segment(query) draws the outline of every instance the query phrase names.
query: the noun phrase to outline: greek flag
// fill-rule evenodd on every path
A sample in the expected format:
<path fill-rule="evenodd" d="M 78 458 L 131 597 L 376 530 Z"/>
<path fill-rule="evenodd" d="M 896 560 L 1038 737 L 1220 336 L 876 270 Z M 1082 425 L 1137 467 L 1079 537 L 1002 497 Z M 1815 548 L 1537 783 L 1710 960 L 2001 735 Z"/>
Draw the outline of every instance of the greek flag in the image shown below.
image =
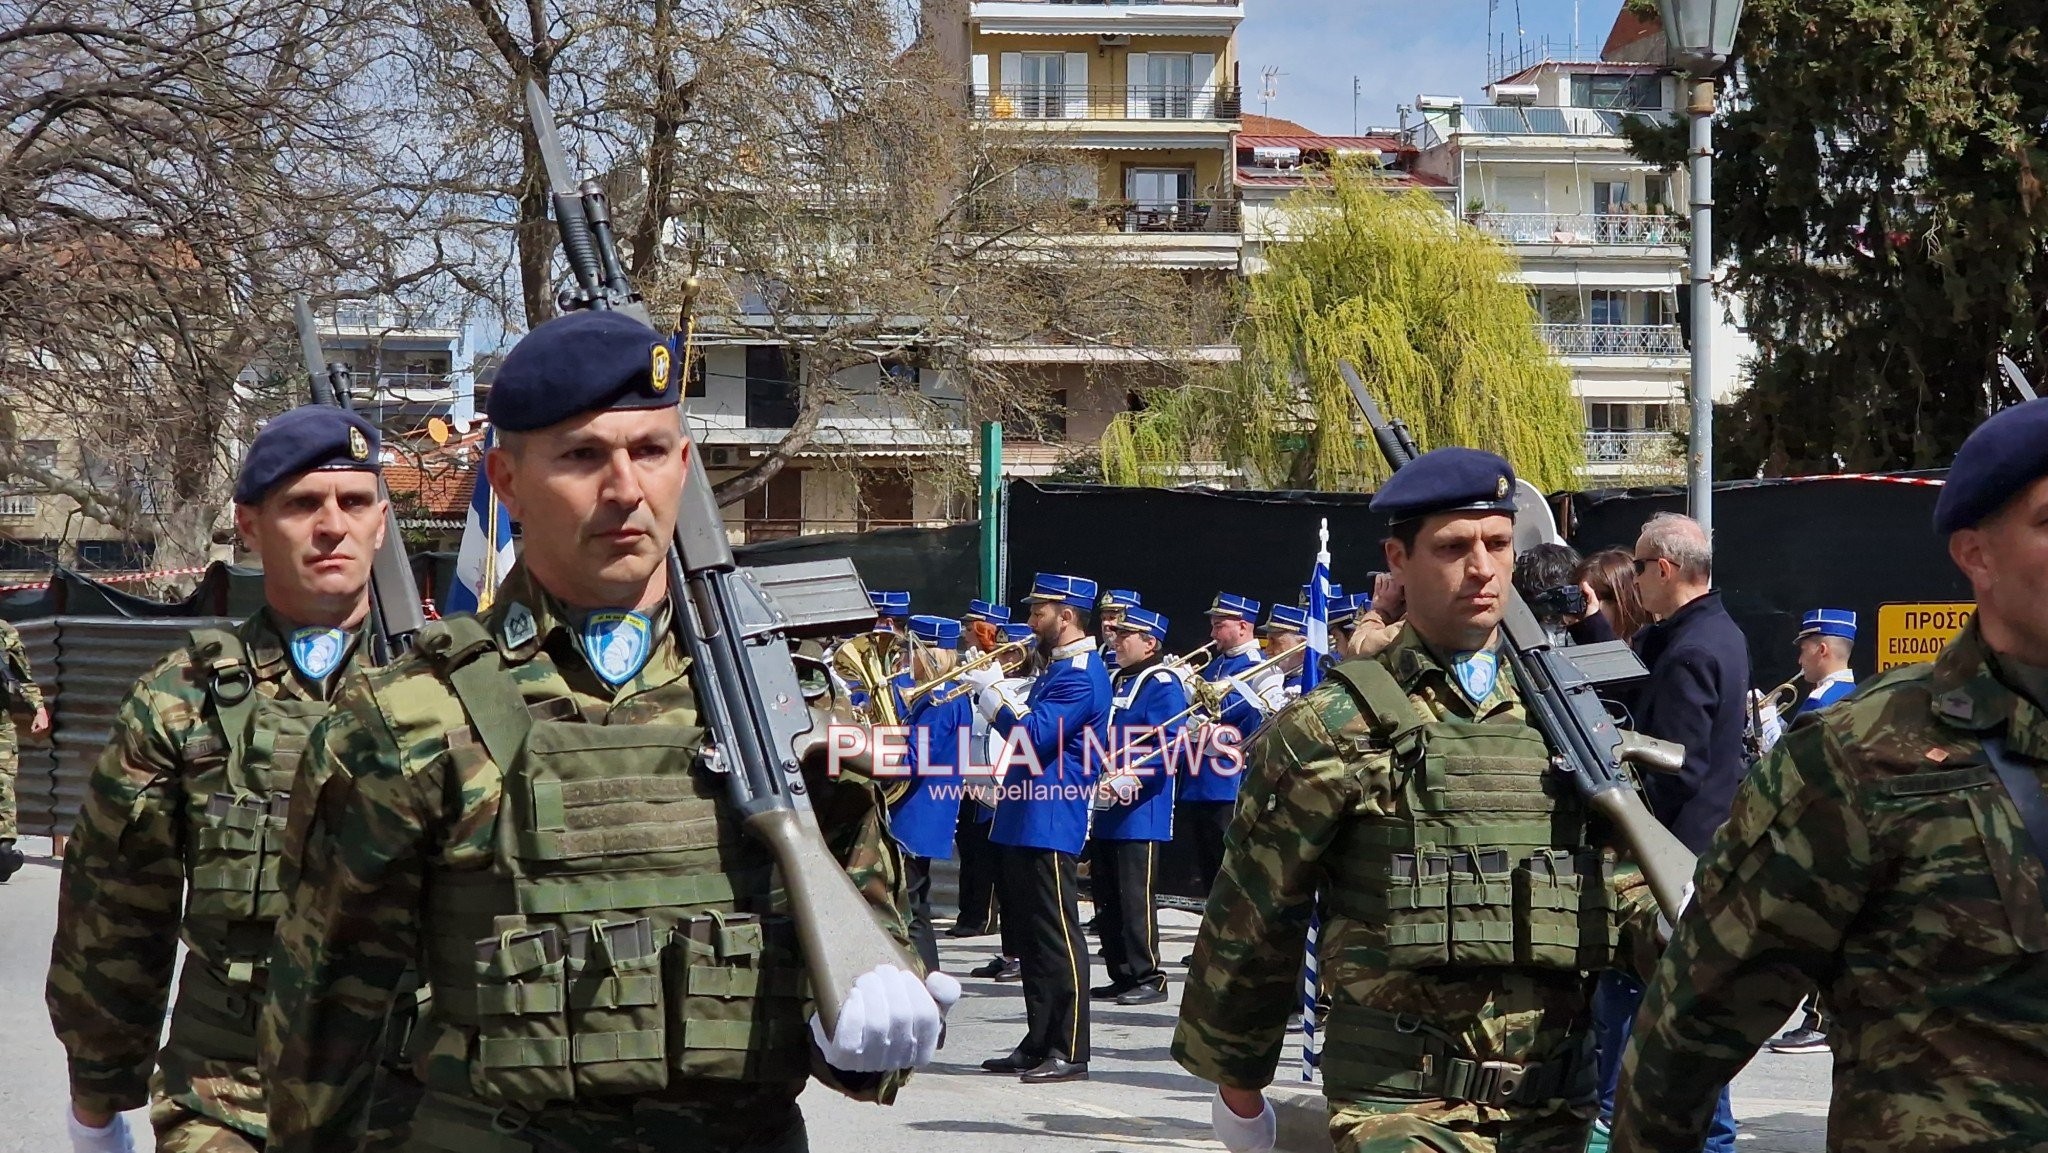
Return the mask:
<path fill-rule="evenodd" d="M 492 492 L 486 471 L 481 464 L 481 453 L 491 448 L 493 433 L 487 429 L 481 446 L 474 487 L 455 567 L 455 583 L 448 598 L 447 613 L 486 611 L 490 606 L 496 589 L 517 558 L 512 541 L 511 518 Z"/>
<path fill-rule="evenodd" d="M 1326 519 L 1319 528 L 1319 548 L 1309 586 L 1306 633 L 1306 646 L 1309 652 L 1301 668 L 1301 689 L 1304 694 L 1317 686 L 1331 651 L 1328 623 L 1332 590 L 1330 571 L 1329 534 Z"/>

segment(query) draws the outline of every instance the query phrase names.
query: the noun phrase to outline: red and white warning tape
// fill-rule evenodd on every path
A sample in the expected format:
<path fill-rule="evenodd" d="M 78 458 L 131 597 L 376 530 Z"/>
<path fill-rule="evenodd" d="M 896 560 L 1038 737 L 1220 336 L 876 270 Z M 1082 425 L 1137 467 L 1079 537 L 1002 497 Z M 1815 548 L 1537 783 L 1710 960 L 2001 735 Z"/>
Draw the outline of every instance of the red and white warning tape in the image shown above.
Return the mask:
<path fill-rule="evenodd" d="M 1946 480 L 1938 478 L 1910 477 L 1882 474 L 1853 473 L 1849 474 L 1828 474 L 1796 477 L 1770 478 L 1785 482 L 1798 483 L 1833 481 L 1865 481 L 1927 487 L 1943 487 Z"/>
<path fill-rule="evenodd" d="M 164 577 L 202 574 L 208 570 L 205 566 L 120 574 L 91 578 L 99 583 L 110 584 L 139 582 Z M 0 593 L 47 588 L 51 582 L 46 581 L 0 586 Z"/>

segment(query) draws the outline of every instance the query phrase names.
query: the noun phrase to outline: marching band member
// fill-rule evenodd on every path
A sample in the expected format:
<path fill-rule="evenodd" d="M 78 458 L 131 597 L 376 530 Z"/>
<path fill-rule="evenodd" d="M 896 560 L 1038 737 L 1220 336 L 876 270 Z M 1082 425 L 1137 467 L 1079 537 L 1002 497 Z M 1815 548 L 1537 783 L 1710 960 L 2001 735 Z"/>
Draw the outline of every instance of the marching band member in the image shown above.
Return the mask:
<path fill-rule="evenodd" d="M 1171 838 L 1173 795 L 1172 758 L 1183 753 L 1174 746 L 1186 729 L 1187 693 L 1177 671 L 1160 660 L 1168 625 L 1166 618 L 1141 607 L 1131 607 L 1113 629 L 1120 664 L 1112 683 L 1110 727 L 1113 770 L 1097 786 L 1097 809 L 1091 833 L 1090 860 L 1101 940 L 1110 983 L 1091 989 L 1091 996 L 1126 1006 L 1153 1004 L 1166 1000 L 1166 977 L 1159 965 L 1157 922 L 1154 899 L 1159 844 Z"/>
<path fill-rule="evenodd" d="M 970 971 L 970 975 L 1006 982 L 1021 980 L 1020 948 L 1013 930 L 1018 918 L 1002 916 L 1000 899 L 1001 849 L 990 840 L 999 782 L 982 781 L 968 790 L 972 803 L 965 806 L 961 835 L 963 912 L 961 918 L 969 927 L 984 926 L 979 933 L 955 933 L 964 936 L 1000 930 L 999 953 L 991 961 Z M 1014 655 L 1001 658 L 1003 680 L 995 682 L 1007 698 L 1021 703 L 1027 699 L 1032 677 L 1033 654 L 1028 650 L 1014 650 Z M 985 764 L 999 763 L 1005 739 L 990 728 L 987 719 L 976 711 L 973 747 L 982 750 Z M 1036 641 L 1031 625 L 1022 623 L 1002 624 L 1001 643 Z M 978 894 L 976 909 L 986 908 L 985 920 L 971 919 L 967 904 L 971 894 Z"/>
<path fill-rule="evenodd" d="M 1815 687 L 1798 704 L 1791 719 L 1826 708 L 1851 695 L 1856 686 L 1849 664 L 1857 634 L 1857 615 L 1851 610 L 1819 608 L 1805 614 L 1797 639 L 1799 668 L 1803 679 Z"/>
<path fill-rule="evenodd" d="M 1286 699 L 1298 697 L 1302 690 L 1302 667 L 1307 655 L 1306 648 L 1307 610 L 1291 606 L 1275 605 L 1270 608 L 1266 623 L 1261 630 L 1267 636 L 1267 658 L 1291 654 L 1300 649 L 1300 655 L 1277 666 L 1284 672 L 1284 691 Z"/>
<path fill-rule="evenodd" d="M 1133 590 L 1121 589 L 1112 589 L 1103 594 L 1098 605 L 1098 635 L 1100 643 L 1100 652 L 1106 669 L 1113 673 L 1117 667 L 1118 659 L 1115 643 L 1115 627 L 1128 609 L 1141 606 L 1141 595 Z"/>
<path fill-rule="evenodd" d="M 955 683 L 945 679 L 957 662 L 962 622 L 938 616 L 920 615 L 909 618 L 909 635 L 913 641 L 912 668 L 906 675 L 915 684 L 939 683 L 910 703 L 903 717 L 909 727 L 910 779 L 908 790 L 890 807 L 890 829 L 905 851 L 912 941 L 929 971 L 938 971 L 939 960 L 930 911 L 931 861 L 951 859 L 960 808 L 959 758 L 963 735 L 971 733 L 975 705 L 966 692 L 951 693 L 951 700 L 939 701 Z"/>
<path fill-rule="evenodd" d="M 868 596 L 877 616 L 875 624 L 869 632 L 850 638 L 835 649 L 828 664 L 847 689 L 849 702 L 856 709 L 866 709 L 873 686 L 869 684 L 870 675 L 864 667 L 872 656 L 894 673 L 899 671 L 903 656 L 901 639 L 910 611 L 910 594 L 906 591 L 870 590 Z"/>
<path fill-rule="evenodd" d="M 1263 676 L 1253 685 L 1237 683 L 1236 677 L 1262 660 L 1254 631 L 1262 603 L 1236 594 L 1218 593 L 1207 613 L 1217 654 L 1202 670 L 1201 679 L 1213 683 L 1231 682 L 1222 692 L 1222 715 L 1207 719 L 1209 723 L 1233 727 L 1246 738 L 1278 704 L 1279 676 Z M 1229 826 L 1240 780 L 1232 762 L 1211 751 L 1198 762 L 1196 771 L 1177 783 L 1176 825 L 1188 838 L 1199 891 L 1206 892 L 1214 881 L 1222 862 L 1224 835 Z"/>
<path fill-rule="evenodd" d="M 962 619 L 964 636 L 976 651 L 989 651 L 1001 644 L 1003 626 L 1008 625 L 1012 616 L 1007 606 L 997 605 L 981 599 L 973 599 Z"/>
<path fill-rule="evenodd" d="M 965 675 L 980 688 L 978 707 L 995 732 L 1027 739 L 1037 764 L 1013 763 L 1004 777 L 1005 792 L 996 810 L 992 839 L 1003 849 L 1002 896 L 1004 916 L 1020 949 L 1028 1026 L 1026 1036 L 1011 1054 L 983 1062 L 987 1071 L 1016 1074 L 1027 1085 L 1087 1079 L 1089 1032 L 1086 992 L 1089 957 L 1078 917 L 1076 859 L 1086 840 L 1092 782 L 1086 749 L 1091 740 L 1099 745 L 1108 721 L 1110 688 L 1088 621 L 1097 601 L 1097 585 L 1084 577 L 1038 573 L 1028 598 L 1031 625 L 1049 661 L 1020 706 L 997 685 L 1002 670 L 980 668 Z"/>

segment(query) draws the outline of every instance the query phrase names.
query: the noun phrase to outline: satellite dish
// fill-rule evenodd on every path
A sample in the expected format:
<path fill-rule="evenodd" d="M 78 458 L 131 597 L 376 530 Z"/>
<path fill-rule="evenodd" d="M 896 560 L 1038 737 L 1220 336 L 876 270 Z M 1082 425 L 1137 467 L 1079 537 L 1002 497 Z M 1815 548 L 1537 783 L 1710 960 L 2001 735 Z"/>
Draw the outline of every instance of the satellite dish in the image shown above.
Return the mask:
<path fill-rule="evenodd" d="M 438 416 L 429 418 L 426 426 L 427 432 L 431 440 L 437 445 L 445 445 L 450 438 L 450 428 L 447 422 Z"/>
<path fill-rule="evenodd" d="M 1550 507 L 1543 494 L 1527 480 L 1517 479 L 1515 501 L 1517 511 L 1513 536 L 1514 551 L 1518 557 L 1538 544 L 1563 543 Z"/>

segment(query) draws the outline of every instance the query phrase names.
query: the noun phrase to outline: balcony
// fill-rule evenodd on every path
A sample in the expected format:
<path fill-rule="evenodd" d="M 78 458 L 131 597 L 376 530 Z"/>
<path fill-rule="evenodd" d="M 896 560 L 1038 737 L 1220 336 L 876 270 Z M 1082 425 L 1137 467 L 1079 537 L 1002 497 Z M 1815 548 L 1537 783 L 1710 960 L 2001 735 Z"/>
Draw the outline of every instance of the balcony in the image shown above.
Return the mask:
<path fill-rule="evenodd" d="M 1467 213 L 1468 221 L 1488 234 L 1514 245 L 1534 246 L 1652 247 L 1685 245 L 1689 231 L 1682 217 L 1650 214 L 1588 214 L 1510 213 L 1482 211 Z"/>
<path fill-rule="evenodd" d="M 1680 357 L 1686 354 L 1681 332 L 1676 326 L 1658 325 L 1568 324 L 1539 324 L 1539 334 L 1557 355 L 1565 357 Z"/>
<path fill-rule="evenodd" d="M 1672 456 L 1678 446 L 1672 431 L 1664 429 L 1612 429 L 1608 430 L 1588 430 L 1584 435 L 1584 454 L 1589 465 L 1620 464 L 1644 460 L 1656 462 Z"/>
<path fill-rule="evenodd" d="M 1188 200 L 1174 201 L 1095 200 L 1078 198 L 1068 202 L 1065 216 L 1057 206 L 1008 203 L 979 203 L 969 211 L 969 230 L 982 235 L 1018 229 L 1041 231 L 1103 232 L 1141 234 L 1239 233 L 1241 226 L 1239 207 L 1235 201 Z"/>
<path fill-rule="evenodd" d="M 406 308 L 387 303 L 338 305 L 319 317 L 322 330 L 334 333 L 384 333 L 445 332 L 459 334 L 463 328 L 460 313 L 452 309 Z"/>
<path fill-rule="evenodd" d="M 1157 36 L 1228 37 L 1244 18 L 1243 0 L 1014 0 L 972 0 L 970 18 L 982 34 L 1025 35 L 1047 33 L 1074 35 L 1140 34 Z"/>
<path fill-rule="evenodd" d="M 1041 86 L 1020 85 L 970 90 L 971 110 L 977 119 L 1056 121 L 1162 121 L 1235 122 L 1241 117 L 1241 90 L 1236 86 L 1197 87 L 1181 85 L 1082 86 Z"/>
<path fill-rule="evenodd" d="M 13 520 L 32 519 L 39 514 L 39 496 L 32 494 L 0 496 L 0 519 Z"/>

